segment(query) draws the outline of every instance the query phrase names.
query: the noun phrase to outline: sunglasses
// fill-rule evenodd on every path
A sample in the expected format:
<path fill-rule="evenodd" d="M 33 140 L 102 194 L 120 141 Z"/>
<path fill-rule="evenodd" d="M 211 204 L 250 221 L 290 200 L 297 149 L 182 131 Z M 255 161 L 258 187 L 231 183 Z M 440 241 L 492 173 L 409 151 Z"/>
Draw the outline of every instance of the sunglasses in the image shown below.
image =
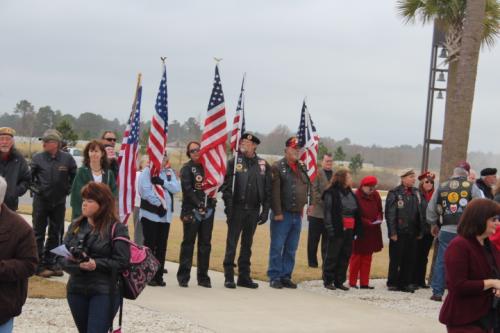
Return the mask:
<path fill-rule="evenodd" d="M 498 214 L 497 216 L 493 216 L 492 218 L 494 222 L 496 222 L 500 221 L 500 217 Z"/>
<path fill-rule="evenodd" d="M 200 152 L 200 148 L 193 148 L 195 149 L 190 149 L 189 151 L 191 154 Z"/>
<path fill-rule="evenodd" d="M 118 140 L 115 138 L 105 138 L 106 141 L 112 142 L 116 142 Z"/>

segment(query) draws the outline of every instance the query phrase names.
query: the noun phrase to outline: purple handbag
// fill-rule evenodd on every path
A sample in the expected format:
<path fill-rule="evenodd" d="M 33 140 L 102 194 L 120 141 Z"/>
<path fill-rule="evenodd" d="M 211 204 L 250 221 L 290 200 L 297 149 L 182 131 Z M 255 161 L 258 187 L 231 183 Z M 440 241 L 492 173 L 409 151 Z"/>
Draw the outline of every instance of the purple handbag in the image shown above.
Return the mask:
<path fill-rule="evenodd" d="M 126 270 L 122 272 L 123 290 L 123 297 L 133 300 L 137 298 L 146 286 L 148 282 L 152 280 L 159 268 L 159 261 L 154 256 L 148 247 L 138 245 L 132 241 L 124 237 L 118 237 L 114 238 L 115 223 L 112 229 L 112 242 L 119 240 L 126 242 L 130 245 L 130 265 Z"/>

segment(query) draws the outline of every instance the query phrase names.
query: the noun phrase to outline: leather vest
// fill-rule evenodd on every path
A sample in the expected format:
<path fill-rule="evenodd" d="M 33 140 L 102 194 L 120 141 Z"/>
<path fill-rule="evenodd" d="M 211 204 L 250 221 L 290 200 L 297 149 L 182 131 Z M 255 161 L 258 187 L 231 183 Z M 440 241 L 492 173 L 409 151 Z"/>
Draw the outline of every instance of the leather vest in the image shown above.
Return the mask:
<path fill-rule="evenodd" d="M 437 211 L 442 217 L 442 225 L 458 225 L 459 220 L 465 208 L 472 198 L 471 188 L 473 184 L 464 177 L 451 179 L 441 184 L 438 190 L 437 205 Z"/>
<path fill-rule="evenodd" d="M 233 199 L 234 200 L 233 204 L 244 205 L 246 209 L 258 209 L 265 200 L 265 189 L 266 173 L 270 172 L 269 168 L 265 160 L 258 157 L 250 158 L 246 158 L 243 156 L 239 156 L 236 160 L 236 166 L 234 166 L 235 176 L 235 183 Z"/>
<path fill-rule="evenodd" d="M 294 172 L 287 163 L 286 159 L 279 160 L 279 171 L 281 187 L 281 206 L 285 211 L 296 212 L 302 212 L 304 206 L 307 202 L 308 190 L 308 181 L 306 173 L 305 166 L 299 162 L 297 173 Z M 301 168 L 305 168 L 302 171 Z"/>

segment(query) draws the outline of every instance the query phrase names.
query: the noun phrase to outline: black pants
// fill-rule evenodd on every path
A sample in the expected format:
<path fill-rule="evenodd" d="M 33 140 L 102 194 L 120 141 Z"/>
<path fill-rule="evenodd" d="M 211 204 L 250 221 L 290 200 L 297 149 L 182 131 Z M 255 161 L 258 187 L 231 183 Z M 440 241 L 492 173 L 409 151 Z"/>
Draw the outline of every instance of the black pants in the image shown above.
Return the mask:
<path fill-rule="evenodd" d="M 323 266 L 323 281 L 325 285 L 333 283 L 337 285 L 343 284 L 346 280 L 346 276 L 349 260 L 352 252 L 353 234 L 353 229 L 347 229 L 343 231 L 342 235 L 332 237 L 328 237 L 326 254 Z"/>
<path fill-rule="evenodd" d="M 390 258 L 387 285 L 400 288 L 406 287 L 411 283 L 413 274 L 413 269 L 415 262 L 417 240 L 415 235 L 411 234 L 399 234 L 397 241 L 390 240 L 389 247 L 389 260 Z"/>
<path fill-rule="evenodd" d="M 307 246 L 308 262 L 309 266 L 318 266 L 317 252 L 319 243 L 321 240 L 321 258 L 324 263 L 326 251 L 328 235 L 324 226 L 324 219 L 308 216 L 308 224 L 309 222 L 308 231 L 308 241 Z"/>
<path fill-rule="evenodd" d="M 152 252 L 160 264 L 159 268 L 154 278 L 155 281 L 159 282 L 163 282 L 163 272 L 165 264 L 165 260 L 167 247 L 168 235 L 169 235 L 170 223 L 166 223 L 154 222 L 142 217 L 140 221 L 142 225 L 143 232 L 144 238 L 144 245 L 150 248 Z"/>
<path fill-rule="evenodd" d="M 223 264 L 226 280 L 232 281 L 234 278 L 234 263 L 238 242 L 241 234 L 241 243 L 240 252 L 238 260 L 238 267 L 239 279 L 250 278 L 250 268 L 251 264 L 250 260 L 252 252 L 251 253 L 251 248 L 259 214 L 259 210 L 246 210 L 236 207 L 235 207 L 233 215 L 228 222 L 228 230 L 226 244 L 226 250 Z"/>
<path fill-rule="evenodd" d="M 433 243 L 434 237 L 429 233 L 425 233 L 422 239 L 417 240 L 416 249 L 416 259 L 414 269 L 413 279 L 412 283 L 413 283 L 419 286 L 423 286 L 426 285 L 426 276 L 428 260 L 428 256 Z"/>
<path fill-rule="evenodd" d="M 33 203 L 33 211 L 32 216 L 39 260 L 39 268 L 54 268 L 55 262 L 55 255 L 49 251 L 61 244 L 64 231 L 65 203 L 54 204 L 35 196 Z M 46 241 L 45 239 L 47 228 L 48 225 L 48 235 Z"/>
<path fill-rule="evenodd" d="M 192 264 L 194 249 L 194 245 L 197 237 L 198 237 L 197 250 L 197 278 L 199 282 L 209 281 L 208 272 L 211 248 L 211 241 L 213 225 L 213 221 L 215 212 L 210 217 L 201 221 L 194 220 L 194 222 L 186 223 L 183 224 L 183 240 L 181 244 L 179 267 L 177 274 L 177 279 L 179 283 L 189 281 Z"/>

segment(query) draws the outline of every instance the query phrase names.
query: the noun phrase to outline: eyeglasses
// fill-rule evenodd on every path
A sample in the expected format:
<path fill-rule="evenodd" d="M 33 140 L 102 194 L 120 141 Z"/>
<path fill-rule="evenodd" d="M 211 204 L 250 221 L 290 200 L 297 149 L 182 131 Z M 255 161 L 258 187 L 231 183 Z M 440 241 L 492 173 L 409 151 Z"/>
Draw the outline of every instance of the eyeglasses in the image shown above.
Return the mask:
<path fill-rule="evenodd" d="M 193 148 L 195 149 L 190 149 L 189 151 L 191 154 L 200 152 L 200 148 Z"/>
<path fill-rule="evenodd" d="M 115 142 L 118 140 L 115 138 L 103 138 L 107 141 L 111 142 Z"/>

